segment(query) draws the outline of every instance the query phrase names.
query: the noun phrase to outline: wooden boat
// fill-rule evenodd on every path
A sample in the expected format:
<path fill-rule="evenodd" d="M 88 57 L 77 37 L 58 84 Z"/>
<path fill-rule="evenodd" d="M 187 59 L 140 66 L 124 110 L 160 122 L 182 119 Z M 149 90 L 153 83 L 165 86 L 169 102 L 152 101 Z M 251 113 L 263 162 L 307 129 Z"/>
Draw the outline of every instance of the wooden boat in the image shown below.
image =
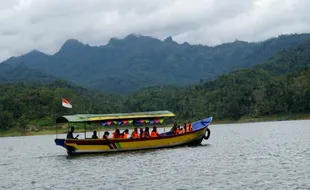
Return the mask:
<path fill-rule="evenodd" d="M 68 123 L 68 127 L 69 129 L 69 124 L 80 123 L 88 124 L 94 122 L 98 123 L 98 133 L 99 139 L 86 139 L 86 126 L 85 129 L 85 139 L 68 139 L 58 138 L 58 133 L 55 141 L 56 145 L 64 147 L 69 155 L 85 153 L 95 153 L 114 152 L 136 150 L 150 149 L 170 147 L 185 145 L 197 145 L 201 143 L 203 139 L 207 140 L 210 136 L 210 131 L 208 127 L 212 120 L 212 117 L 200 120 L 192 123 L 193 130 L 188 132 L 176 135 L 171 134 L 169 127 L 169 132 L 165 132 L 165 127 L 163 133 L 159 134 L 159 137 L 151 138 L 143 138 L 133 139 L 129 138 L 125 139 L 119 138 L 100 139 L 100 129 L 102 125 L 107 128 L 113 129 L 112 124 L 120 125 L 116 128 L 129 128 L 138 124 L 149 125 L 156 125 L 159 129 L 165 120 L 171 121 L 175 114 L 169 111 L 154 111 L 152 112 L 138 112 L 134 113 L 112 114 L 83 114 L 62 116 L 56 119 L 56 134 L 57 132 L 57 124 L 62 123 Z"/>

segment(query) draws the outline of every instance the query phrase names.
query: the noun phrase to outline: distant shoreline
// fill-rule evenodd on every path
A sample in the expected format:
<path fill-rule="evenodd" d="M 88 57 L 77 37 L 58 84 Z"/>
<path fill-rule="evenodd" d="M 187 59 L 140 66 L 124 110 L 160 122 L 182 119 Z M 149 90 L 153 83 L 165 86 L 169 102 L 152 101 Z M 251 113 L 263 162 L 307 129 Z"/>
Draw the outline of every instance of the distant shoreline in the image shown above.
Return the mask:
<path fill-rule="evenodd" d="M 300 113 L 296 114 L 289 115 L 285 114 L 281 114 L 269 116 L 259 117 L 255 118 L 247 116 L 244 116 L 238 119 L 231 119 L 213 120 L 211 124 L 211 125 L 226 124 L 248 123 L 260 122 L 277 121 L 281 121 L 302 120 L 310 120 L 310 113 Z M 22 133 L 18 127 L 15 127 L 7 131 L 1 131 L 0 133 L 0 137 L 9 137 L 26 136 L 47 135 L 55 134 L 56 136 L 56 129 L 53 125 L 53 127 L 44 127 L 40 130 L 38 131 L 29 131 Z M 67 127 L 63 127 L 58 129 L 58 134 L 66 134 L 67 132 Z M 78 128 L 75 131 L 75 133 L 85 133 L 84 129 Z M 90 129 L 85 132 L 91 132 L 97 129 Z"/>

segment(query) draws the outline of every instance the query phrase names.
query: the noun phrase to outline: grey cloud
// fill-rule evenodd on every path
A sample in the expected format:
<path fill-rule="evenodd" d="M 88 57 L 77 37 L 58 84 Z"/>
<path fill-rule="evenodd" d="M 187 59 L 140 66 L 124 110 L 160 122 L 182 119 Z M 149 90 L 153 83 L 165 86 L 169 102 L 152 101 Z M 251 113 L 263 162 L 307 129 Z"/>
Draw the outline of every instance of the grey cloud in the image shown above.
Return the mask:
<path fill-rule="evenodd" d="M 162 39 L 171 36 L 179 43 L 187 42 L 197 44 L 213 45 L 237 39 L 251 41 L 258 41 L 285 33 L 310 32 L 310 18 L 307 13 L 310 8 L 310 1 L 306 0 L 209 0 L 134 0 L 65 0 L 13 0 L 8 1 L 2 0 L 0 8 L 0 60 L 4 60 L 10 56 L 17 56 L 35 49 L 51 54 L 55 53 L 66 39 L 73 38 L 92 45 L 101 45 L 107 43 L 111 37 L 123 37 L 131 33 L 138 33 L 144 35 L 150 35 Z"/>

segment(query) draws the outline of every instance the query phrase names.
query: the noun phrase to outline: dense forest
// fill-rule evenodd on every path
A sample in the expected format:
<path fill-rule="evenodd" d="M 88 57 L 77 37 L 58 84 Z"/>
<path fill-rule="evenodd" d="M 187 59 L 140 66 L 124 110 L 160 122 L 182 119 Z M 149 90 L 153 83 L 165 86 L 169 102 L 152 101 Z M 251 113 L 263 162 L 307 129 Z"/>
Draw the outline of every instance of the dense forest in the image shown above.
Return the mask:
<path fill-rule="evenodd" d="M 216 119 L 231 118 L 237 118 L 245 115 L 249 115 L 255 117 L 270 115 L 278 113 L 284 113 L 309 112 L 310 106 L 310 41 L 308 40 L 294 48 L 287 50 L 283 50 L 263 64 L 258 65 L 252 68 L 242 69 L 220 77 L 218 79 L 186 88 L 165 88 L 161 87 L 145 89 L 130 96 L 126 101 L 127 108 L 134 111 L 164 109 L 168 109 L 174 111 L 182 118 L 193 118 L 197 119 L 211 115 Z"/>
<path fill-rule="evenodd" d="M 24 128 L 27 123 L 33 123 L 39 126 L 54 125 L 56 117 L 66 114 L 87 113 L 105 113 L 118 112 L 122 111 L 122 97 L 115 95 L 90 91 L 84 88 L 78 87 L 61 80 L 56 80 L 48 85 L 44 85 L 37 83 L 20 83 L 0 84 L 0 130 L 6 130 L 17 125 Z M 73 109 L 68 109 L 61 106 L 61 98 L 66 98 L 73 105 Z"/>
<path fill-rule="evenodd" d="M 41 126 L 48 125 L 52 125 L 56 117 L 63 114 L 84 113 L 100 113 L 123 112 L 145 111 L 158 110 L 170 110 L 176 113 L 179 119 L 199 119 L 211 116 L 218 120 L 229 118 L 239 118 L 243 116 L 259 117 L 282 113 L 290 114 L 293 113 L 310 113 L 310 41 L 308 40 L 295 47 L 283 50 L 262 64 L 257 65 L 251 68 L 241 69 L 225 75 L 221 76 L 215 80 L 204 82 L 201 80 L 199 84 L 184 87 L 172 86 L 158 86 L 145 88 L 128 96 L 119 96 L 114 94 L 100 93 L 82 88 L 61 80 L 56 80 L 47 84 L 39 83 L 8 83 L 0 85 L 0 124 L 1 130 L 6 130 L 14 126 L 19 126 L 23 129 L 27 123 L 36 123 Z M 64 97 L 70 101 L 74 107 L 73 109 L 66 109 L 61 107 L 61 98 Z"/>
<path fill-rule="evenodd" d="M 35 50 L 18 57 L 12 57 L 0 64 L 0 82 L 12 82 L 28 80 L 48 81 L 53 77 L 63 79 L 83 87 L 126 95 L 138 91 L 143 88 L 158 85 L 176 85 L 181 86 L 198 83 L 200 79 L 205 81 L 214 79 L 223 74 L 227 74 L 237 69 L 248 68 L 264 62 L 281 50 L 292 47 L 306 39 L 310 39 L 310 34 L 293 34 L 291 35 L 283 35 L 260 42 L 254 43 L 246 42 L 237 40 L 230 43 L 226 43 L 212 47 L 200 45 L 191 45 L 187 43 L 178 44 L 170 37 L 162 41 L 152 37 L 137 35 L 129 35 L 123 39 L 118 39 L 112 38 L 108 44 L 100 46 L 91 46 L 72 39 L 65 42 L 58 52 L 53 55 L 47 55 L 41 52 Z"/>

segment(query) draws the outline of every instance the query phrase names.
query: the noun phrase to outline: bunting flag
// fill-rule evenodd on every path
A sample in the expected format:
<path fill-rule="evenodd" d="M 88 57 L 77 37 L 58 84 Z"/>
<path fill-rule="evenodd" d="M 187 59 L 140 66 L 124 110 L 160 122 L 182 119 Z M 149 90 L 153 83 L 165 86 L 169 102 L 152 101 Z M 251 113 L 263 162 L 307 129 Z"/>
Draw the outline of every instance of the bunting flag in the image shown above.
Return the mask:
<path fill-rule="evenodd" d="M 122 124 L 122 121 L 119 121 L 117 122 L 119 126 L 120 125 Z"/>
<path fill-rule="evenodd" d="M 72 105 L 68 102 L 70 101 L 65 100 L 67 99 L 62 98 L 62 106 L 68 108 L 72 108 Z"/>
<path fill-rule="evenodd" d="M 111 125 L 112 121 L 107 121 L 107 123 L 106 121 L 107 125 Z"/>
<path fill-rule="evenodd" d="M 106 122 L 101 122 L 101 126 L 105 126 L 106 124 Z"/>
<path fill-rule="evenodd" d="M 113 121 L 114 124 L 117 124 L 117 121 Z"/>
<path fill-rule="evenodd" d="M 159 121 L 160 120 L 156 119 L 155 118 L 154 123 L 158 123 Z"/>
<path fill-rule="evenodd" d="M 154 120 L 150 120 L 149 123 L 152 124 L 154 123 Z"/>
<path fill-rule="evenodd" d="M 149 120 L 145 120 L 145 123 L 149 123 Z"/>
<path fill-rule="evenodd" d="M 139 120 L 140 123 L 144 123 L 144 120 Z"/>
<path fill-rule="evenodd" d="M 128 120 L 128 124 L 129 122 L 130 124 L 134 121 L 132 120 Z"/>
<path fill-rule="evenodd" d="M 124 120 L 122 121 L 124 125 L 126 125 L 128 121 L 126 120 Z"/>
<path fill-rule="evenodd" d="M 158 121 L 162 124 L 164 120 L 165 119 L 161 119 Z"/>

